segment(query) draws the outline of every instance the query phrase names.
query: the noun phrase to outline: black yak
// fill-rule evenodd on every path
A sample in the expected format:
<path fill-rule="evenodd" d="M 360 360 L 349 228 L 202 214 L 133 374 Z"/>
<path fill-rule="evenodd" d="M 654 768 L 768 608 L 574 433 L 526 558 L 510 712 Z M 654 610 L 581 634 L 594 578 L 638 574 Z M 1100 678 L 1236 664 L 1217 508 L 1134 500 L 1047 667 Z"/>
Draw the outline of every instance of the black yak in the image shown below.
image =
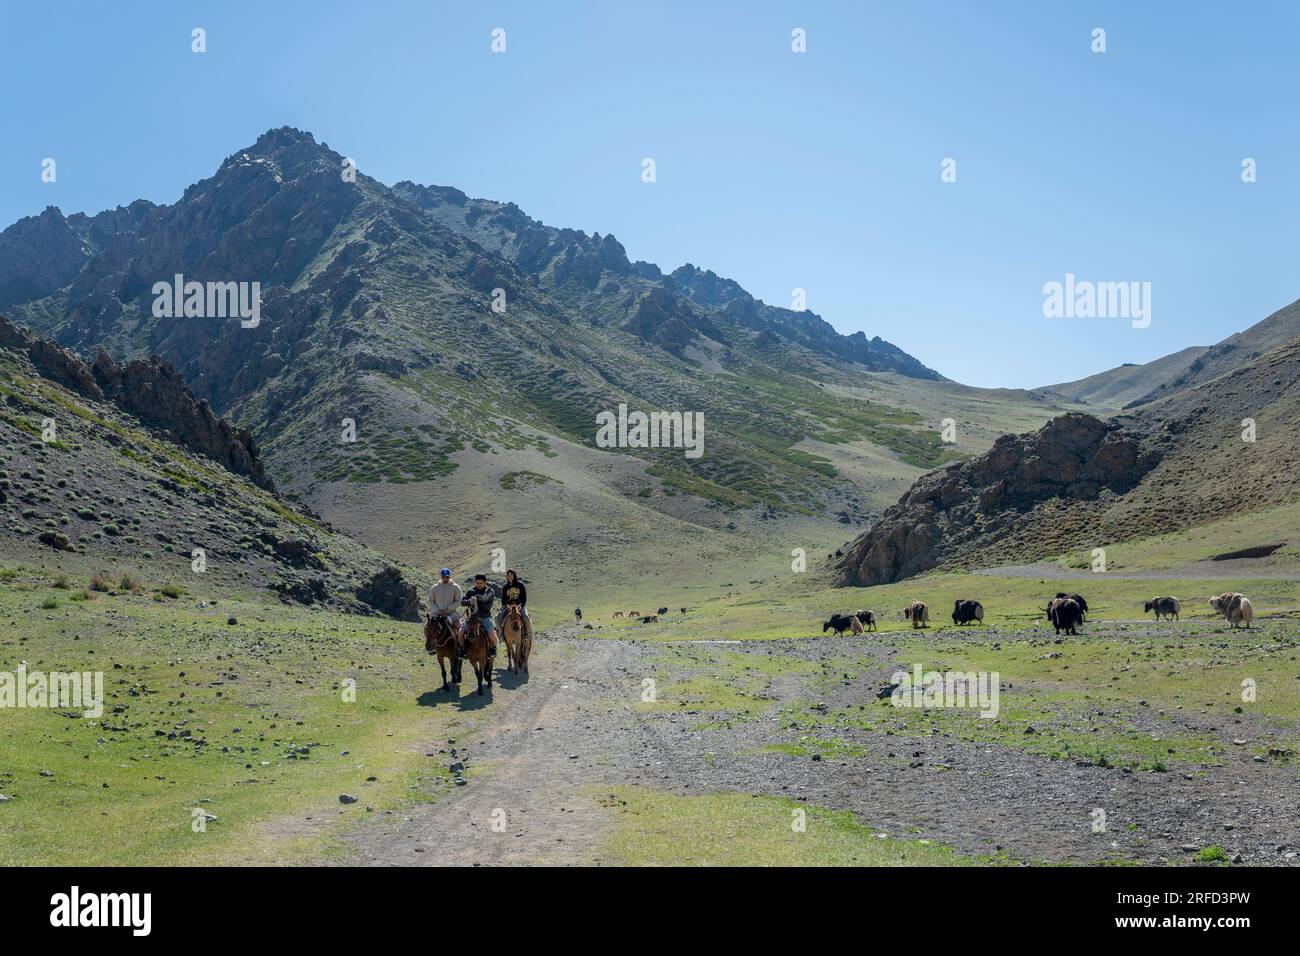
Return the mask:
<path fill-rule="evenodd" d="M 1057 636 L 1063 630 L 1069 635 L 1077 635 L 1077 627 L 1083 620 L 1083 612 L 1077 601 L 1071 597 L 1053 598 L 1044 610 L 1055 629 Z"/>
<path fill-rule="evenodd" d="M 1054 597 L 1058 599 L 1067 598 L 1074 600 L 1080 608 L 1080 620 L 1086 623 L 1086 617 L 1088 610 L 1088 605 L 1086 600 L 1080 595 L 1076 593 L 1072 593 L 1058 592 Z"/>
<path fill-rule="evenodd" d="M 952 618 L 955 625 L 962 625 L 977 621 L 982 624 L 984 616 L 984 610 L 979 601 L 958 599 L 955 603 Z"/>
<path fill-rule="evenodd" d="M 1171 597 L 1156 597 L 1144 604 L 1144 612 L 1155 612 L 1158 621 L 1165 616 L 1178 621 L 1181 606 L 1178 599 Z"/>
<path fill-rule="evenodd" d="M 851 631 L 856 634 L 862 633 L 862 627 L 855 615 L 844 615 L 836 613 L 831 616 L 829 620 L 823 623 L 823 633 L 831 629 L 838 635 L 842 635 L 845 631 Z"/>

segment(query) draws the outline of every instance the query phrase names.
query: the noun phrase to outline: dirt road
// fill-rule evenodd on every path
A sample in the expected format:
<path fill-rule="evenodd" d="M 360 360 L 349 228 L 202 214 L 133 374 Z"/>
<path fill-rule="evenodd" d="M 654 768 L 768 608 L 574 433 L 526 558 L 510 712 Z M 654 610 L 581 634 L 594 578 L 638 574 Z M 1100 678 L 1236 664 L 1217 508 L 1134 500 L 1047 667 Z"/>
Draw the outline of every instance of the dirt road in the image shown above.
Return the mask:
<path fill-rule="evenodd" d="M 734 644 L 579 639 L 567 628 L 539 639 L 531 678 L 515 678 L 503 672 L 490 697 L 438 700 L 432 706 L 483 707 L 489 721 L 467 739 L 428 743 L 448 764 L 463 763 L 466 782 L 438 801 L 367 822 L 347 838 L 347 863 L 374 865 L 478 865 L 616 863 L 604 845 L 618 820 L 602 799 L 604 785 L 636 785 L 679 794 L 734 792 L 778 796 L 857 813 L 861 820 L 894 837 L 931 839 L 967 854 L 995 856 L 1015 862 L 1187 862 L 1201 849 L 1217 846 L 1246 864 L 1294 865 L 1300 846 L 1300 790 L 1294 763 L 1256 760 L 1242 743 L 1272 739 L 1276 726 L 1249 718 L 1190 713 L 1136 718 L 1138 734 L 1195 734 L 1223 743 L 1218 756 L 1202 764 L 1149 772 L 1047 755 L 940 731 L 903 733 L 871 724 L 891 709 L 874 695 L 896 665 L 887 641 L 871 635 L 828 641 L 757 641 Z M 653 709 L 639 704 L 643 679 L 657 674 L 662 688 L 686 674 L 700 674 L 755 704 L 748 713 L 719 713 L 683 700 Z M 872 720 L 797 727 L 790 714 L 839 710 L 866 713 Z M 1087 718 L 1103 728 L 1114 718 L 1100 706 Z M 839 673 L 847 656 L 861 663 L 854 673 Z M 996 641 L 998 633 L 987 628 L 979 639 Z M 1096 829 L 1099 808 L 1107 825 Z"/>

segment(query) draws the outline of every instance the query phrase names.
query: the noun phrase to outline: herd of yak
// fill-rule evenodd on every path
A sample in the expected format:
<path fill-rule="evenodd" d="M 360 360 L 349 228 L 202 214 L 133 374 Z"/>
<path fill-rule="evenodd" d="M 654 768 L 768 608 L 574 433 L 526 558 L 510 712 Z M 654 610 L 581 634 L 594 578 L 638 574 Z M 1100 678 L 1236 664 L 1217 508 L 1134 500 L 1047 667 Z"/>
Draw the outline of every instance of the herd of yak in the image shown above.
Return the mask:
<path fill-rule="evenodd" d="M 1088 603 L 1084 597 L 1076 593 L 1058 592 L 1042 610 L 1058 636 L 1063 631 L 1069 635 L 1077 635 L 1077 626 L 1087 621 Z M 1249 629 L 1253 616 L 1253 608 L 1249 599 L 1238 592 L 1227 592 L 1209 598 L 1210 606 L 1234 627 L 1244 623 Z M 823 622 L 823 632 L 832 631 L 839 635 L 847 631 L 857 635 L 876 628 L 876 616 L 872 611 L 862 610 L 849 614 L 833 614 L 828 621 Z M 984 621 L 984 607 L 976 600 L 956 599 L 951 618 L 956 626 Z M 1155 613 L 1157 620 L 1179 620 L 1181 602 L 1175 597 L 1156 597 L 1144 604 L 1144 613 Z M 930 617 L 928 605 L 920 601 L 913 601 L 901 610 L 903 619 L 911 622 L 913 628 L 928 627 Z"/>

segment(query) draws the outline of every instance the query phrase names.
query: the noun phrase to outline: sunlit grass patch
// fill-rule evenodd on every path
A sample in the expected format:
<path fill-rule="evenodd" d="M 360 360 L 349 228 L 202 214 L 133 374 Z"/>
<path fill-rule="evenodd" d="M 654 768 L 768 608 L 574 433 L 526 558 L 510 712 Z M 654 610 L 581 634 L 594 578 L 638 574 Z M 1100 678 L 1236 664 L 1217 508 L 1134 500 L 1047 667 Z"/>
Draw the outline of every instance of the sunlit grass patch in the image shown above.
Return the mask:
<path fill-rule="evenodd" d="M 615 813 L 615 829 L 606 847 L 619 863 L 630 865 L 694 866 L 960 866 L 1003 862 L 996 858 L 964 856 L 941 844 L 887 836 L 858 821 L 851 812 L 829 810 L 779 798 L 732 793 L 680 797 L 631 786 L 601 791 L 600 802 Z"/>

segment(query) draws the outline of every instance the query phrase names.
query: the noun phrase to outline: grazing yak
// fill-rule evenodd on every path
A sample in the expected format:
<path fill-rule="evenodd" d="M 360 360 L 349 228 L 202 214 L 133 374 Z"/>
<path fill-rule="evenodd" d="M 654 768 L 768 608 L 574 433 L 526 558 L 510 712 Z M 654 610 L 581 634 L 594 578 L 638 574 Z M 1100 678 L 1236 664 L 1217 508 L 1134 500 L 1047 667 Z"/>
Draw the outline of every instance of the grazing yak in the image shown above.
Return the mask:
<path fill-rule="evenodd" d="M 1244 622 L 1248 629 L 1253 618 L 1253 607 L 1248 598 L 1238 592 L 1224 592 L 1226 593 L 1209 598 L 1210 605 L 1227 620 L 1233 628 Z"/>
<path fill-rule="evenodd" d="M 955 601 L 952 619 L 955 625 L 962 625 L 974 622 L 983 623 L 984 610 L 979 601 L 958 599 Z"/>
<path fill-rule="evenodd" d="M 1181 604 L 1177 598 L 1171 597 L 1156 597 L 1144 604 L 1144 613 L 1155 612 L 1158 621 L 1165 617 L 1175 620 L 1179 619 Z"/>
<path fill-rule="evenodd" d="M 860 610 L 854 615 L 861 624 L 865 630 L 877 630 L 876 619 L 874 613 L 868 610 Z"/>
<path fill-rule="evenodd" d="M 1055 596 L 1056 599 L 1068 598 L 1074 600 L 1079 607 L 1080 611 L 1080 618 L 1081 622 L 1086 622 L 1087 618 L 1088 606 L 1087 601 L 1080 595 L 1076 593 L 1057 592 Z"/>
<path fill-rule="evenodd" d="M 656 613 L 662 615 L 668 613 L 668 609 L 669 608 L 665 607 L 658 608 Z"/>
<path fill-rule="evenodd" d="M 1077 626 L 1083 622 L 1083 610 L 1077 601 L 1071 597 L 1061 597 L 1052 599 L 1044 610 L 1048 619 L 1053 625 L 1058 636 L 1063 630 L 1069 635 L 1077 635 Z"/>
<path fill-rule="evenodd" d="M 823 623 L 823 633 L 832 630 L 838 635 L 842 635 L 846 631 L 850 631 L 855 634 L 862 634 L 862 625 L 855 616 L 833 613 L 829 620 Z"/>
<path fill-rule="evenodd" d="M 910 621 L 914 629 L 919 628 L 928 627 L 929 615 L 928 605 L 920 601 L 913 601 L 903 609 L 903 615 L 904 619 Z"/>

